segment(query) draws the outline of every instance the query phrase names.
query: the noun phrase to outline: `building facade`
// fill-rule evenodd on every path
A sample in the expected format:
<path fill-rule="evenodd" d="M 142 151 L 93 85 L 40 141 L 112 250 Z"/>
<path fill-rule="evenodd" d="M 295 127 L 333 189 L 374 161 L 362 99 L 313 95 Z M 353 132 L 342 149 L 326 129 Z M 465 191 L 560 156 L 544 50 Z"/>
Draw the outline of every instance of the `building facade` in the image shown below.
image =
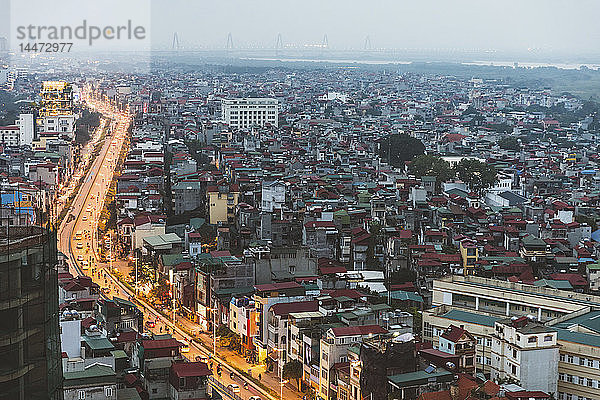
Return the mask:
<path fill-rule="evenodd" d="M 40 399 L 62 399 L 62 370 L 59 325 L 56 234 L 50 230 L 35 226 L 13 226 L 3 230 L 0 234 L 0 314 L 3 334 L 0 340 L 0 399 L 15 399 L 19 400 Z"/>
<path fill-rule="evenodd" d="M 255 126 L 263 126 L 267 124 L 278 127 L 278 102 L 276 99 L 264 98 L 236 98 L 234 99 L 223 99 L 221 103 L 223 120 L 232 128 L 245 129 Z"/>

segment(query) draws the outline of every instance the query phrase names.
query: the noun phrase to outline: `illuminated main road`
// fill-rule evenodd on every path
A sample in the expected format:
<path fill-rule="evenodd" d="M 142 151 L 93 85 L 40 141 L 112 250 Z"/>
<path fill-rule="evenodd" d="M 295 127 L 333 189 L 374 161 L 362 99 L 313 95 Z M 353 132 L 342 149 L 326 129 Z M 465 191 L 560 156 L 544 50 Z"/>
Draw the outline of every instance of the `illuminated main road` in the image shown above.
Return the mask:
<path fill-rule="evenodd" d="M 115 166 L 124 143 L 130 122 L 130 117 L 115 110 L 110 103 L 95 101 L 86 94 L 84 98 L 90 107 L 102 113 L 104 117 L 101 129 L 110 129 L 98 156 L 92 162 L 91 167 L 74 199 L 70 211 L 60 224 L 59 231 L 59 249 L 67 256 L 71 273 L 75 276 L 84 274 L 92 277 L 101 287 L 104 295 L 110 298 L 117 296 L 124 298 L 136 297 L 126 287 L 116 280 L 105 263 L 100 263 L 98 257 L 98 247 L 103 244 L 95 236 L 105 197 L 113 178 Z M 183 354 L 190 360 L 208 356 L 211 352 L 190 340 L 191 336 L 177 326 L 173 333 L 173 323 L 141 299 L 134 299 L 143 308 L 145 329 L 157 333 L 166 333 L 168 328 L 175 338 L 189 345 L 189 352 Z M 223 367 L 222 376 L 218 377 L 215 371 L 215 378 L 225 386 L 234 383 L 240 386 L 240 392 L 236 394 L 245 400 L 251 397 L 274 400 L 278 398 L 268 393 L 252 382 L 248 381 L 248 388 L 244 388 L 244 380 L 230 364 L 234 364 L 239 368 L 245 367 L 228 358 L 227 362 L 221 358 L 218 349 L 213 369 L 219 364 Z M 283 393 L 284 399 L 302 399 L 298 392 L 285 387 Z M 262 381 L 270 380 L 272 389 L 279 394 L 280 388 L 279 383 L 267 378 Z M 203 335 L 202 341 L 212 349 L 212 340 Z M 151 328 L 145 323 L 150 320 L 156 323 L 155 327 Z M 259 371 L 253 370 L 252 375 L 257 378 Z M 233 378 L 229 375 L 234 372 Z"/>
<path fill-rule="evenodd" d="M 102 113 L 104 117 L 101 128 L 109 130 L 99 154 L 92 162 L 91 167 L 74 199 L 68 214 L 60 223 L 59 232 L 59 249 L 69 258 L 70 272 L 74 275 L 78 275 L 82 272 L 89 275 L 92 268 L 97 269 L 98 265 L 97 250 L 97 241 L 95 237 L 99 218 L 102 210 L 105 197 L 110 185 L 117 160 L 126 137 L 127 130 L 130 122 L 126 114 L 116 112 L 110 104 L 95 101 L 86 96 L 88 106 Z"/>

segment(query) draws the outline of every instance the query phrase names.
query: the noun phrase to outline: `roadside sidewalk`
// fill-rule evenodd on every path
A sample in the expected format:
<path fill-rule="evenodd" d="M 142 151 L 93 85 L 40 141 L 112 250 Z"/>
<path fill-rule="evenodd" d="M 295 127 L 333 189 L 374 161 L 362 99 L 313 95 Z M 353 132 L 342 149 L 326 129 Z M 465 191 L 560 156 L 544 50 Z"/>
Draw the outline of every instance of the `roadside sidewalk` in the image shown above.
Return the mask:
<path fill-rule="evenodd" d="M 238 369 L 246 372 L 256 379 L 261 376 L 260 382 L 274 390 L 279 396 L 280 380 L 277 372 L 266 372 L 266 365 L 248 364 L 245 358 L 231 349 L 220 347 L 217 342 L 217 355 Z M 295 389 L 295 382 L 289 382 L 284 386 L 283 395 L 283 399 L 302 399 L 303 394 Z M 198 325 L 183 316 L 177 316 L 177 325 L 184 327 L 186 331 L 194 332 L 198 330 Z M 205 333 L 194 336 L 198 339 L 201 340 L 205 347 L 211 350 L 212 355 L 213 341 L 212 335 Z"/>

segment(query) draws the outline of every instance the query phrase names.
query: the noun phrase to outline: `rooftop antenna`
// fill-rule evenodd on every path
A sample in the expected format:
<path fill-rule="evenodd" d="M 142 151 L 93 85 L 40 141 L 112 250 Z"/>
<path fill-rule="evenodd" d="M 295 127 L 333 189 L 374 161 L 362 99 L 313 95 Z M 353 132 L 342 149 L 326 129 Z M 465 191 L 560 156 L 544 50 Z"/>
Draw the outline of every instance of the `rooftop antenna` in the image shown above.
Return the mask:
<path fill-rule="evenodd" d="M 180 47 L 180 45 L 177 32 L 174 32 L 172 44 L 172 50 L 176 50 L 178 51 Z"/>
<path fill-rule="evenodd" d="M 364 50 L 372 50 L 372 46 L 370 37 L 368 34 L 365 39 L 364 46 Z"/>
<path fill-rule="evenodd" d="M 231 32 L 229 32 L 227 38 L 226 49 L 229 50 L 233 50 L 234 46 L 233 45 L 233 41 Z"/>

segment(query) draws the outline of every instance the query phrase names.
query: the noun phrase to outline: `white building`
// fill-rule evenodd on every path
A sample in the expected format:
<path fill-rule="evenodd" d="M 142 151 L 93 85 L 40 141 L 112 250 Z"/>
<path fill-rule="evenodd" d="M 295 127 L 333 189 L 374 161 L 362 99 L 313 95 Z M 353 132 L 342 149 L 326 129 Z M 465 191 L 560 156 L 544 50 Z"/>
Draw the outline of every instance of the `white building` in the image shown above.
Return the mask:
<path fill-rule="evenodd" d="M 267 124 L 278 127 L 278 102 L 276 99 L 264 98 L 236 98 L 234 99 L 222 99 L 222 116 L 224 121 L 232 128 L 245 129 L 254 126 L 263 126 Z"/>
<path fill-rule="evenodd" d="M 71 138 L 75 137 L 74 136 L 76 115 L 58 115 L 54 116 L 47 116 L 39 117 L 37 121 L 38 125 L 38 132 L 54 132 L 63 134 Z"/>
<path fill-rule="evenodd" d="M 344 103 L 348 102 L 348 95 L 346 94 L 341 93 L 337 92 L 327 92 L 327 93 L 320 96 L 319 95 L 319 100 L 328 101 L 338 100 Z"/>
<path fill-rule="evenodd" d="M 19 126 L 8 126 L 0 127 L 0 144 L 8 146 L 19 146 Z"/>
<path fill-rule="evenodd" d="M 18 120 L 20 140 L 20 145 L 27 145 L 31 146 L 34 138 L 34 121 L 33 114 L 27 113 L 29 114 L 20 114 Z"/>
<path fill-rule="evenodd" d="M 285 196 L 286 192 L 285 187 L 285 183 L 280 181 L 274 181 L 272 182 L 264 182 L 262 186 L 262 199 L 261 210 L 264 212 L 273 212 L 273 209 L 280 209 L 285 202 Z"/>
<path fill-rule="evenodd" d="M 492 338 L 491 359 L 491 379 L 496 381 L 501 380 L 514 380 L 526 391 L 542 391 L 548 393 L 557 393 L 559 352 L 559 346 L 557 342 L 557 331 L 532 320 L 526 316 L 503 319 L 495 322 L 495 331 Z"/>

